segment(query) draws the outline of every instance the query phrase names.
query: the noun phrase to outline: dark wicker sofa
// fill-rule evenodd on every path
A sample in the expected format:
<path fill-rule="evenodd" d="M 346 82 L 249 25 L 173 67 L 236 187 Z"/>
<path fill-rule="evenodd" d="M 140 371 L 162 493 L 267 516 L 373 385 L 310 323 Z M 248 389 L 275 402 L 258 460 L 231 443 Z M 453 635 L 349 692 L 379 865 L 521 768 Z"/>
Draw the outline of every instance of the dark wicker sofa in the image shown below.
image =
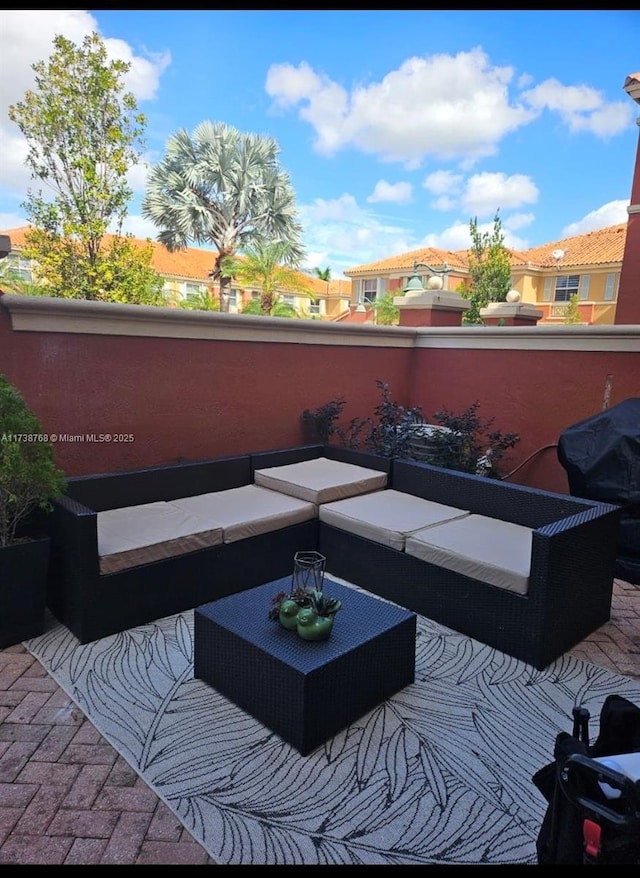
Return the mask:
<path fill-rule="evenodd" d="M 620 515 L 618 507 L 434 467 L 423 463 L 389 459 L 335 446 L 312 445 L 146 470 L 69 479 L 68 495 L 56 504 L 51 518 L 52 560 L 48 604 L 53 612 L 83 643 L 289 574 L 295 551 L 317 549 L 327 557 L 327 571 L 541 669 L 609 620 Z M 384 472 L 393 490 L 533 529 L 530 573 L 527 594 L 519 594 L 424 561 L 405 552 L 327 524 L 319 518 L 233 543 L 190 552 L 108 575 L 99 574 L 96 535 L 96 513 L 101 510 L 184 497 L 251 484 L 257 470 L 284 466 L 322 456 Z"/>
<path fill-rule="evenodd" d="M 542 669 L 609 620 L 620 514 L 616 505 L 597 503 L 414 462 L 396 460 L 393 464 L 391 485 L 395 490 L 469 510 L 474 513 L 534 528 L 528 594 L 517 594 L 427 562 L 320 522 L 319 549 L 326 557 L 330 572 L 422 615 Z"/>
<path fill-rule="evenodd" d="M 318 519 L 233 542 L 193 551 L 108 574 L 100 573 L 97 532 L 97 513 L 103 511 L 227 490 L 251 484 L 256 467 L 295 462 L 322 456 L 389 472 L 389 460 L 338 448 L 311 445 L 274 453 L 244 455 L 116 473 L 69 478 L 65 496 L 56 502 L 47 523 L 52 542 L 47 604 L 54 615 L 84 643 L 190 608 L 285 575 L 291 571 L 295 551 L 317 547 Z"/>

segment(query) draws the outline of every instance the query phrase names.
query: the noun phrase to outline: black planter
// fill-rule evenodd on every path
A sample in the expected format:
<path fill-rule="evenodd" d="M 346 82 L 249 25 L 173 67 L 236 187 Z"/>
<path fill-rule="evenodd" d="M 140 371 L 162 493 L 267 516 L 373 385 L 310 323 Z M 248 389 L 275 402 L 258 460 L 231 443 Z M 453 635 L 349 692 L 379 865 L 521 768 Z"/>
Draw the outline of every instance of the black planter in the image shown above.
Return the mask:
<path fill-rule="evenodd" d="M 43 633 L 45 625 L 45 616 L 47 581 L 50 549 L 50 538 L 47 536 L 16 543 L 10 546 L 0 547 L 0 648 L 10 646 Z"/>

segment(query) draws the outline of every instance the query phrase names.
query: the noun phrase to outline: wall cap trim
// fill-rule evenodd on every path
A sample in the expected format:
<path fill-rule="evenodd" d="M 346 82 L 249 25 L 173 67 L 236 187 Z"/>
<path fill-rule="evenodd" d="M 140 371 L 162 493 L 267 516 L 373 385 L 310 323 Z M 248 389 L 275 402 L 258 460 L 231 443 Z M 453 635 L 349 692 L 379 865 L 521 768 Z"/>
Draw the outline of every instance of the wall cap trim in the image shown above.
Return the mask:
<path fill-rule="evenodd" d="M 640 325 L 551 325 L 523 326 L 387 327 L 368 324 L 352 324 L 191 311 L 167 308 L 10 294 L 0 294 L 0 306 L 8 310 L 13 331 L 24 331 L 168 338 L 209 339 L 271 343 L 417 348 L 572 350 L 613 352 L 628 351 L 638 354 L 640 350 Z"/>
<path fill-rule="evenodd" d="M 9 312 L 13 330 L 168 338 L 207 339 L 329 345 L 351 345 L 412 347 L 414 343 L 414 331 L 398 326 L 359 325 L 321 321 L 232 314 L 73 299 L 64 299 L 14 294 L 0 295 L 0 302 Z"/>

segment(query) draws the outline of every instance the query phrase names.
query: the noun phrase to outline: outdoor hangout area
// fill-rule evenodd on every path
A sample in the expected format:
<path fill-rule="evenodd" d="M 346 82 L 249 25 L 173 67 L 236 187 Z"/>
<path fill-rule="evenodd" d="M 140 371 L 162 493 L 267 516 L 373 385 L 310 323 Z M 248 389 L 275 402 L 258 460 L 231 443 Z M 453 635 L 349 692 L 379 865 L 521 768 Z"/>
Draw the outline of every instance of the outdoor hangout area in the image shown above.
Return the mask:
<path fill-rule="evenodd" d="M 67 495 L 55 503 L 51 518 L 52 554 L 48 606 L 83 644 L 288 575 L 296 550 L 317 550 L 327 558 L 328 572 L 542 669 L 609 620 L 620 515 L 619 506 L 578 499 L 410 461 L 388 459 L 333 446 L 302 447 L 102 476 L 70 478 Z"/>
<path fill-rule="evenodd" d="M 607 695 L 617 694 L 640 704 L 636 585 L 615 579 L 620 505 L 572 495 L 557 453 L 558 437 L 569 425 L 637 393 L 639 327 L 497 327 L 469 328 L 345 326 L 221 314 L 165 313 L 153 308 L 3 295 L 0 299 L 0 344 L 6 373 L 36 412 L 65 474 L 65 491 L 44 521 L 51 544 L 44 630 L 0 652 L 0 659 L 23 685 L 37 666 L 55 687 L 63 714 L 40 711 L 40 733 L 99 744 L 111 766 L 85 807 L 115 822 L 101 830 L 72 828 L 72 803 L 62 807 L 50 857 L 63 863 L 81 834 L 103 833 L 95 849 L 118 858 L 117 820 L 127 821 L 115 799 L 116 768 L 154 797 L 134 818 L 147 828 L 137 863 L 158 850 L 161 818 L 176 840 L 167 856 L 220 864 L 387 864 L 536 863 L 536 843 L 547 804 L 531 779 L 552 758 L 555 736 L 570 727 L 576 704 L 597 715 Z M 475 399 L 498 428 L 520 436 L 496 477 L 458 471 L 312 437 L 303 413 L 344 397 L 343 421 L 376 414 L 381 376 L 403 408 L 422 407 L 427 422 L 436 410 L 465 410 Z M 300 552 L 322 560 L 311 587 L 296 591 L 294 565 Z M 26 752 L 2 777 L 13 792 L 25 789 L 17 780 L 31 763 Z M 4 844 L 9 852 L 29 837 L 13 831 Z"/>

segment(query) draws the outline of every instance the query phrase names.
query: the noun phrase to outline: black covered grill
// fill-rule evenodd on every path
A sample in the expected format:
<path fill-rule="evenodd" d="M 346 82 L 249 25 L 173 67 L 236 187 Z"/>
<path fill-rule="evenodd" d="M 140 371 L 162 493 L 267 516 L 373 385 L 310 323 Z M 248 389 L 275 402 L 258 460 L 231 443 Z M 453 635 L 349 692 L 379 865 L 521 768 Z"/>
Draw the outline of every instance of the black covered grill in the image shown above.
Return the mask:
<path fill-rule="evenodd" d="M 618 550 L 616 576 L 634 584 L 640 584 L 640 398 L 630 398 L 614 406 L 570 426 L 561 434 L 558 445 L 558 459 L 566 471 L 571 495 L 587 499 L 618 504 L 622 509 Z"/>

